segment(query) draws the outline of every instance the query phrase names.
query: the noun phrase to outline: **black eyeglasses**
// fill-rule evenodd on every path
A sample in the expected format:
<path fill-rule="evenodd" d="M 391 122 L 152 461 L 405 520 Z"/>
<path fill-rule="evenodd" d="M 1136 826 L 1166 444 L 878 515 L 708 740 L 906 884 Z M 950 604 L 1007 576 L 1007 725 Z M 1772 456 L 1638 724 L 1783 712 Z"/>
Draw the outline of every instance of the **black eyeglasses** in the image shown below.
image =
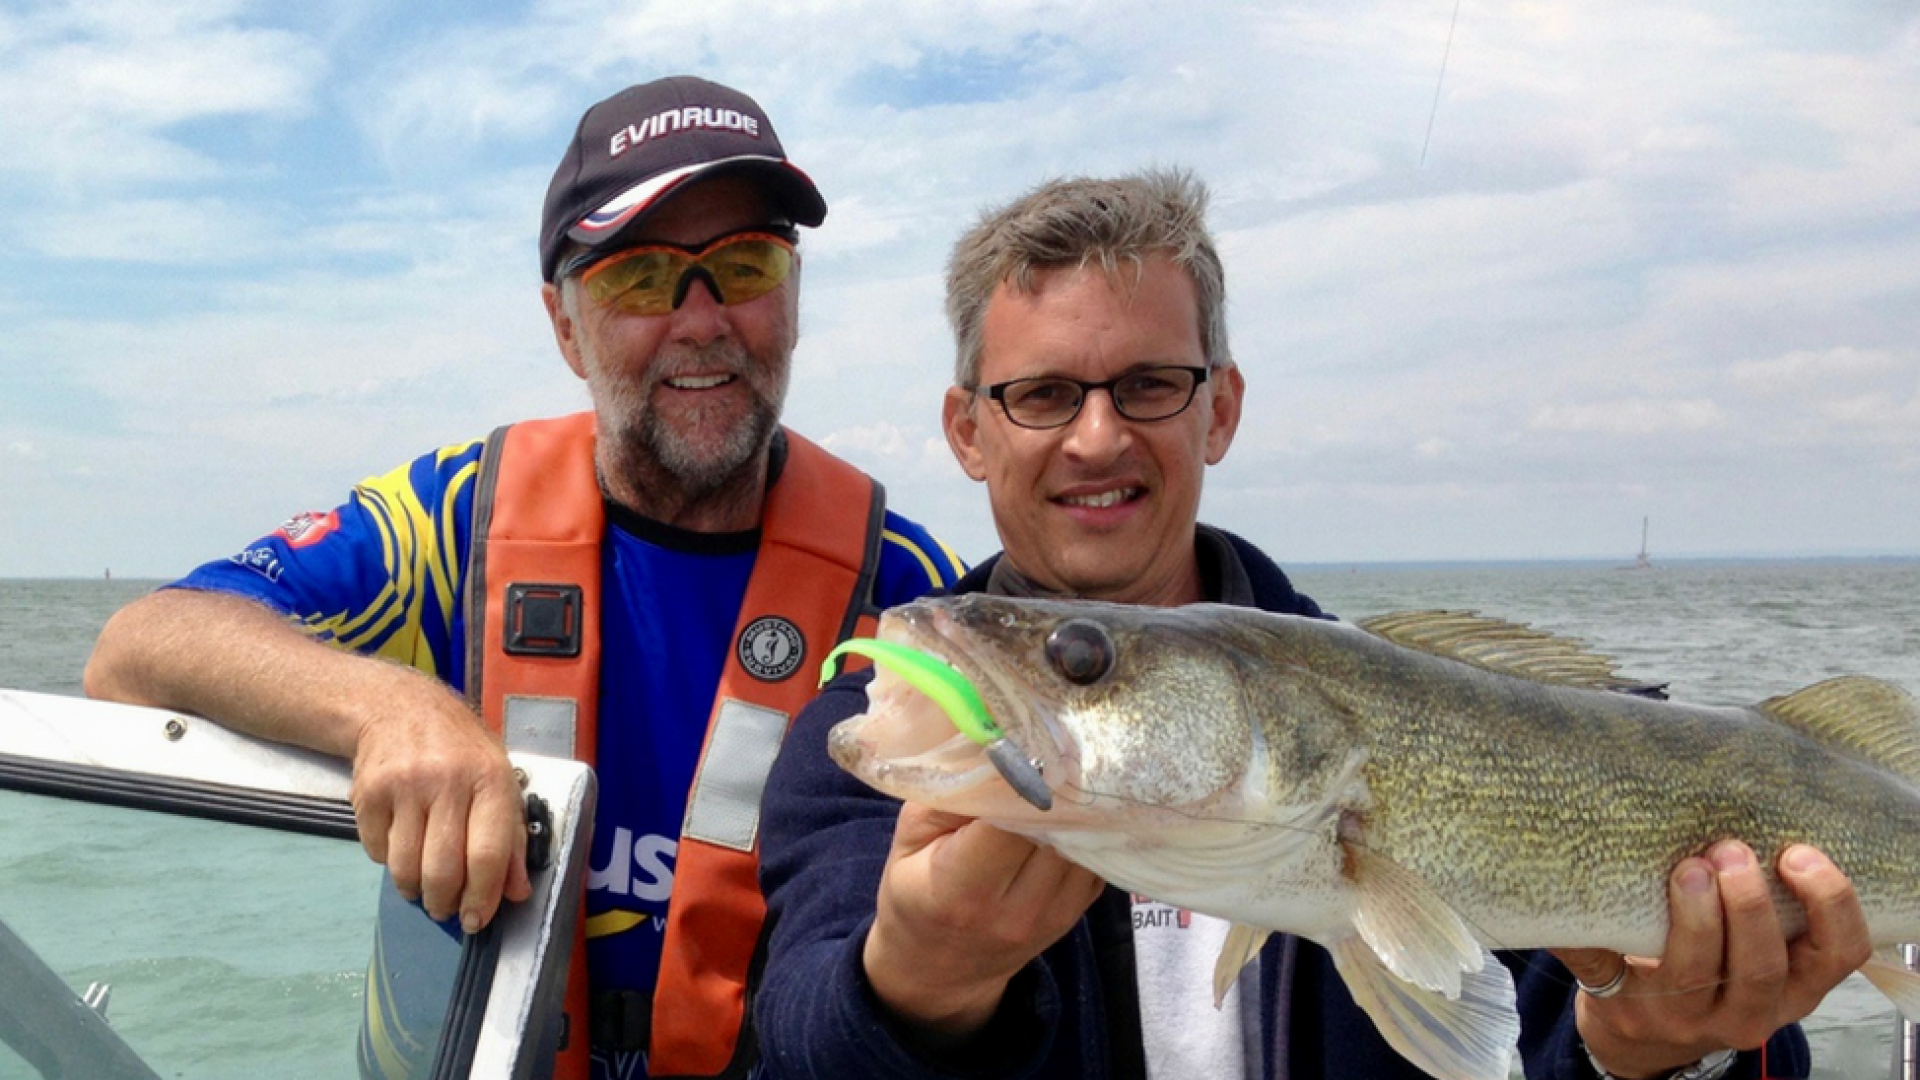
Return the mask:
<path fill-rule="evenodd" d="M 1141 368 L 1105 381 L 1091 382 L 1060 376 L 1022 378 L 976 388 L 1000 404 L 1010 422 L 1023 428 L 1044 430 L 1064 426 L 1076 418 L 1091 390 L 1107 390 L 1119 415 L 1138 422 L 1165 420 L 1183 412 L 1193 401 L 1199 385 L 1207 381 L 1207 367 L 1170 365 Z"/>

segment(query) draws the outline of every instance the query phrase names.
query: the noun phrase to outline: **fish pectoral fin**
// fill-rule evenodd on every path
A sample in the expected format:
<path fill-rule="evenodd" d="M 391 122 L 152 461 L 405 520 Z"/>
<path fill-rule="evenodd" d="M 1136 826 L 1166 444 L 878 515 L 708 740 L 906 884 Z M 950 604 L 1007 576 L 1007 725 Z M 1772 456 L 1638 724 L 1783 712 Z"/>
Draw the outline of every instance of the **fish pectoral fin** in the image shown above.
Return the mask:
<path fill-rule="evenodd" d="M 1351 879 L 1359 900 L 1353 923 L 1359 935 L 1391 973 L 1421 988 L 1451 998 L 1460 996 L 1463 979 L 1483 969 L 1486 953 L 1461 916 L 1419 876 L 1385 856 L 1348 844 Z"/>
<path fill-rule="evenodd" d="M 1215 1008 L 1220 1008 L 1227 993 L 1246 964 L 1255 959 L 1271 931 L 1234 922 L 1231 927 L 1216 963 L 1213 983 Z"/>
<path fill-rule="evenodd" d="M 1359 935 L 1351 935 L 1328 947 L 1336 966 L 1357 1004 L 1367 1013 L 1389 1045 L 1414 1064 L 1440 1080 L 1508 1080 L 1520 1030 L 1513 979 L 1507 968 L 1483 950 L 1482 967 L 1463 978 L 1460 994 L 1453 999 L 1413 985 L 1391 973 Z"/>
<path fill-rule="evenodd" d="M 1860 970 L 1860 974 L 1892 1001 L 1908 1021 L 1920 1022 L 1920 972 L 1912 971 L 1905 963 L 1898 946 L 1877 949 L 1873 956 Z"/>

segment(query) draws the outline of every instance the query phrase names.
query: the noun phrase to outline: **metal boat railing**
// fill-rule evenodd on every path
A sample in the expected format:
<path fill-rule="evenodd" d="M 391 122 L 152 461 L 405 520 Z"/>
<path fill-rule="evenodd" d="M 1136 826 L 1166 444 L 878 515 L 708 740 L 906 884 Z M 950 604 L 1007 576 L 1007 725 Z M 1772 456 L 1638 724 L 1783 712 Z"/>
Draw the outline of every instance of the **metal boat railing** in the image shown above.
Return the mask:
<path fill-rule="evenodd" d="M 1896 1037 L 1894 1041 L 1890 1074 L 1893 1080 L 1920 1080 L 1920 1026 L 1902 1016 L 1897 1019 Z M 1920 947 L 1909 944 L 1901 946 L 1902 956 L 1909 969 L 1920 970 Z"/>

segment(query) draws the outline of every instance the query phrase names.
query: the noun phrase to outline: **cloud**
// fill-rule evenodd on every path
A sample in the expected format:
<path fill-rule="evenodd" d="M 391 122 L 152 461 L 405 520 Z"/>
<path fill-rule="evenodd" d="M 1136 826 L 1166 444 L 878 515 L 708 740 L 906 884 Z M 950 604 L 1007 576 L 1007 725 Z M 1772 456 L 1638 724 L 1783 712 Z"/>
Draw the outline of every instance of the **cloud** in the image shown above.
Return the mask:
<path fill-rule="evenodd" d="M 1712 400 L 1668 401 L 1642 399 L 1548 406 L 1536 410 L 1527 423 L 1531 431 L 1554 434 L 1573 434 L 1629 437 L 1712 431 L 1726 426 L 1726 415 Z"/>
<path fill-rule="evenodd" d="M 253 238 L 269 232 L 272 224 L 258 207 L 207 199 L 126 198 L 93 200 L 89 205 L 55 208 L 22 223 L 17 230 L 31 249 L 58 258 L 172 265 L 222 263 L 250 246 Z"/>
<path fill-rule="evenodd" d="M 631 82 L 688 71 L 743 87 L 770 107 L 788 148 L 829 197 L 828 224 L 804 241 L 803 330 L 788 418 L 883 478 L 897 506 L 977 558 L 995 542 L 982 491 L 954 467 L 937 422 L 952 360 L 940 284 L 951 241 L 981 212 L 1052 176 L 1186 165 L 1210 183 L 1249 408 L 1232 455 L 1210 476 L 1206 511 L 1291 555 L 1399 557 L 1580 552 L 1642 518 L 1703 521 L 1690 546 L 1920 550 L 1920 17 L 1894 5 L 1851 5 L 1820 12 L 1698 2 L 1462 8 L 1442 79 L 1451 8 L 1396 0 L 1196 5 L 1175 14 L 1143 0 L 970 0 L 938 5 L 859 0 L 620 5 L 553 0 L 400 10 L 371 0 L 306 7 L 245 0 L 31 2 L 0 10 L 0 310 L 0 461 L 43 454 L 26 496 L 63 535 L 116 535 L 100 506 L 144 522 L 141 553 L 168 571 L 247 540 L 293 510 L 331 502 L 352 479 L 517 416 L 577 409 L 585 397 L 557 356 L 538 299 L 533 240 L 548 177 L 583 108 Z M 24 539 L 0 552 L 0 574 L 49 565 L 65 546 Z"/>
<path fill-rule="evenodd" d="M 16 189 L 75 199 L 130 183 L 150 184 L 211 178 L 228 168 L 182 133 L 184 125 L 213 118 L 296 114 L 308 107 L 325 59 L 313 44 L 287 31 L 246 25 L 244 4 L 147 4 L 122 2 L 42 5 L 9 22 L 0 42 L 0 138 L 9 146 L 0 168 Z"/>
<path fill-rule="evenodd" d="M 1903 356 L 1887 350 L 1866 350 L 1843 346 L 1819 350 L 1797 350 L 1766 359 L 1735 362 L 1727 367 L 1727 379 L 1735 387 L 1762 396 L 1773 397 L 1825 392 L 1837 387 L 1856 387 L 1904 378 L 1911 383 L 1920 371 L 1920 354 Z"/>
<path fill-rule="evenodd" d="M 836 453 L 886 457 L 898 457 L 912 445 L 910 433 L 899 425 L 883 422 L 864 427 L 838 430 L 822 438 L 822 445 Z"/>

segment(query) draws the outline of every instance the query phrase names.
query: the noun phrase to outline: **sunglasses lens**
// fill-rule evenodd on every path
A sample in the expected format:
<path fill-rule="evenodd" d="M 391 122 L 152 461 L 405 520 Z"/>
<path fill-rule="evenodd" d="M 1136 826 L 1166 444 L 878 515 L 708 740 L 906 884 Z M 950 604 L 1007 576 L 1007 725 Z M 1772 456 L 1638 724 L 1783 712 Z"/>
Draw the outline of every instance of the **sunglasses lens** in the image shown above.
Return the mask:
<path fill-rule="evenodd" d="M 679 250 L 663 247 L 637 248 L 609 258 L 586 271 L 581 280 L 595 303 L 611 303 L 630 313 L 649 316 L 665 315 L 673 310 L 683 279 L 697 267 L 715 285 L 724 304 L 737 304 L 759 297 L 782 285 L 790 273 L 793 258 L 791 245 L 778 238 L 759 234 L 746 234 L 722 241 L 695 257 Z"/>
<path fill-rule="evenodd" d="M 675 286 L 691 261 L 684 254 L 667 249 L 652 248 L 630 251 L 609 259 L 589 269 L 581 280 L 588 294 L 596 303 L 614 303 L 633 314 L 658 315 L 671 311 Z"/>
<path fill-rule="evenodd" d="M 771 240 L 759 238 L 742 238 L 712 249 L 699 260 L 719 288 L 724 302 L 730 304 L 745 302 L 765 294 L 780 286 L 787 279 L 792 263 L 792 249 Z"/>

